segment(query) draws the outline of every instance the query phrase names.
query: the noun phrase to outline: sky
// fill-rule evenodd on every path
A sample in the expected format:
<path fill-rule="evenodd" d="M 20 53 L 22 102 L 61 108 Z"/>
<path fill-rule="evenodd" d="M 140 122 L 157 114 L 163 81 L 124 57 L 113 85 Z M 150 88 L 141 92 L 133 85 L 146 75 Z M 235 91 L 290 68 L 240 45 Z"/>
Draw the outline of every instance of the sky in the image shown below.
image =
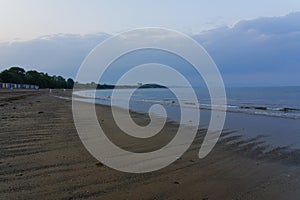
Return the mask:
<path fill-rule="evenodd" d="M 300 59 L 299 55 L 300 49 L 300 0 L 254 0 L 250 1 L 232 0 L 222 1 L 210 0 L 190 0 L 186 1 L 166 0 L 109 0 L 105 1 L 97 0 L 84 1 L 80 0 L 0 0 L 0 71 L 13 66 L 20 66 L 27 70 L 36 70 L 49 73 L 51 75 L 61 75 L 65 77 L 75 78 L 78 70 L 84 59 L 95 46 L 112 35 L 131 29 L 145 27 L 160 27 L 172 29 L 188 34 L 204 47 L 217 65 L 227 86 L 287 86 L 300 85 L 299 77 L 300 71 Z M 167 61 L 166 56 L 161 57 L 156 56 L 162 63 Z M 126 60 L 127 65 L 133 63 Z"/>
<path fill-rule="evenodd" d="M 102 32 L 112 34 L 135 28 L 150 26 L 170 28 L 189 34 L 196 34 L 202 31 L 222 26 L 232 26 L 240 20 L 253 19 L 261 17 L 281 16 L 293 12 L 300 11 L 300 0 L 254 0 L 250 1 L 232 0 L 220 1 L 222 0 L 189 0 L 187 1 L 171 0 L 91 0 L 87 1 L 83 0 L 14 0 L 0 0 L 0 42 L 20 40 L 28 40 L 47 35 L 51 35 L 59 33 L 70 34 L 90 34 Z"/>

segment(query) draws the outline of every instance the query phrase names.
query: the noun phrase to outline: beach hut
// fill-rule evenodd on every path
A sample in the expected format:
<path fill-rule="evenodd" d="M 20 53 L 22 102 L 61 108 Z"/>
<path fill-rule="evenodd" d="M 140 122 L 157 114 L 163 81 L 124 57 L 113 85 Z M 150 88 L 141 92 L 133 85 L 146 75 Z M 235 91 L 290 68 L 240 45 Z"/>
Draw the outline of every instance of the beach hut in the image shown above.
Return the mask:
<path fill-rule="evenodd" d="M 0 89 L 32 89 L 39 90 L 39 86 L 37 85 L 22 84 L 8 83 L 0 83 Z"/>

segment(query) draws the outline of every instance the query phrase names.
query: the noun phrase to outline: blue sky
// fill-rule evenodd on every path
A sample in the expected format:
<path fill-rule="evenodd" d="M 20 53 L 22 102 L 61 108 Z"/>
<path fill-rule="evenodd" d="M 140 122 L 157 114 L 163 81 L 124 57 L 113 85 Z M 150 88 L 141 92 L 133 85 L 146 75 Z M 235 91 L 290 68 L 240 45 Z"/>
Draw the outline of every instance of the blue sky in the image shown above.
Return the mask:
<path fill-rule="evenodd" d="M 300 11 L 300 0 L 254 0 L 250 1 L 232 0 L 220 1 L 222 0 L 190 0 L 186 1 L 172 0 L 91 0 L 87 1 L 81 0 L 12 0 L 0 0 L 0 25 L 1 29 L 0 42 L 16 40 L 26 40 L 45 35 L 50 35 L 59 33 L 88 34 L 102 32 L 111 34 L 138 27 L 155 26 L 169 28 L 184 32 L 188 34 L 195 34 L 205 30 L 225 25 L 231 26 L 240 20 L 251 19 L 262 17 L 281 16 L 296 11 Z"/>

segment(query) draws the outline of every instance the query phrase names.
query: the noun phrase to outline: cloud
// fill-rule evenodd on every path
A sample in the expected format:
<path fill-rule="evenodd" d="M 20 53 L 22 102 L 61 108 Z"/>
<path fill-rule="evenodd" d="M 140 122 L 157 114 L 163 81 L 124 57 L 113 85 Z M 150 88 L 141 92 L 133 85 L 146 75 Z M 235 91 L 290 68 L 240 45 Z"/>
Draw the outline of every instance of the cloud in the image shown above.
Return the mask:
<path fill-rule="evenodd" d="M 296 12 L 285 16 L 278 17 L 260 18 L 252 20 L 241 21 L 232 27 L 222 27 L 191 36 L 197 41 L 202 44 L 214 60 L 219 68 L 227 85 L 238 86 L 271 85 L 300 85 L 299 77 L 300 71 L 300 12 Z M 20 65 L 27 69 L 35 69 L 53 74 L 58 74 L 68 77 L 75 77 L 76 72 L 86 55 L 98 44 L 110 35 L 103 33 L 98 34 L 84 35 L 61 34 L 42 37 L 29 41 L 24 42 L 0 43 L 0 70 L 8 67 L 12 65 Z"/>
<path fill-rule="evenodd" d="M 60 74 L 69 77 L 74 77 L 76 72 L 86 55 L 100 42 L 109 37 L 109 34 L 99 33 L 100 34 L 86 35 L 60 34 L 41 37 L 33 40 L 22 42 L 0 43 L 0 70 L 13 65 L 18 65 L 28 69 L 34 69 L 46 72 L 50 74 Z"/>
<path fill-rule="evenodd" d="M 231 28 L 227 27 L 223 27 L 202 33 L 193 37 L 202 44 L 212 57 L 220 69 L 228 85 L 252 85 L 256 84 L 267 85 L 300 85 L 299 77 L 297 77 L 300 72 L 300 12 L 280 17 L 261 18 L 253 20 L 241 21 Z"/>

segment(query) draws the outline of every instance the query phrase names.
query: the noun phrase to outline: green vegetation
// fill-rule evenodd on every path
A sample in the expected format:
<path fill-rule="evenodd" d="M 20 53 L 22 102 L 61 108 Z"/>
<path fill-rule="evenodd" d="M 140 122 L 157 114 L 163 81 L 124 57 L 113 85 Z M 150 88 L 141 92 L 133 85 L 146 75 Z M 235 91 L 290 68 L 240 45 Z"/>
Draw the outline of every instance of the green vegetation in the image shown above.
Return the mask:
<path fill-rule="evenodd" d="M 0 74 L 0 82 L 10 83 L 23 84 L 28 84 L 37 85 L 41 88 L 51 88 L 55 89 L 62 88 L 66 88 L 70 89 L 73 88 L 74 82 L 71 78 L 70 78 L 66 80 L 61 76 L 50 76 L 46 73 L 39 72 L 34 70 L 31 70 L 26 72 L 23 68 L 17 67 L 12 67 L 9 69 L 3 70 Z"/>
<path fill-rule="evenodd" d="M 149 84 L 131 85 L 120 85 L 102 84 L 98 84 L 94 82 L 84 84 L 78 83 L 76 81 L 76 88 L 79 89 L 141 89 L 158 88 L 166 88 L 166 87 L 161 85 L 155 84 Z"/>
<path fill-rule="evenodd" d="M 143 89 L 144 88 L 165 88 L 167 87 L 157 84 L 144 84 L 139 87 L 139 88 Z"/>
<path fill-rule="evenodd" d="M 18 67 L 13 67 L 5 70 L 0 73 L 0 82 L 8 83 L 25 84 L 37 85 L 41 88 L 50 88 L 55 89 L 64 88 L 71 89 L 74 85 L 74 81 L 70 78 L 66 80 L 61 76 L 50 76 L 46 73 L 40 72 L 33 70 L 26 71 L 22 68 Z M 156 84 L 149 84 L 127 85 L 118 85 L 102 84 L 98 84 L 94 82 L 86 83 L 87 84 L 76 83 L 76 88 L 79 89 L 115 89 L 113 88 L 121 89 L 140 88 L 138 89 L 157 88 L 165 88 L 167 87 Z"/>

